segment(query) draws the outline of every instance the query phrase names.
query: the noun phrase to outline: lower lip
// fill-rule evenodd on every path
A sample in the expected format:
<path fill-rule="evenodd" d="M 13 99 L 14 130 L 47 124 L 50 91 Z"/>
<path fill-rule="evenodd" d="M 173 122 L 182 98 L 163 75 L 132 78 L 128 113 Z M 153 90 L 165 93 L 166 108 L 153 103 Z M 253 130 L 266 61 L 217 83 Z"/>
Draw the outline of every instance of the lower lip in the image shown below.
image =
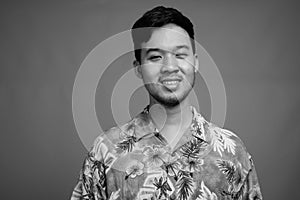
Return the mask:
<path fill-rule="evenodd" d="M 162 82 L 163 86 L 169 89 L 170 90 L 174 90 L 178 88 L 180 82 L 178 81 L 173 82 L 175 83 L 170 83 Z"/>

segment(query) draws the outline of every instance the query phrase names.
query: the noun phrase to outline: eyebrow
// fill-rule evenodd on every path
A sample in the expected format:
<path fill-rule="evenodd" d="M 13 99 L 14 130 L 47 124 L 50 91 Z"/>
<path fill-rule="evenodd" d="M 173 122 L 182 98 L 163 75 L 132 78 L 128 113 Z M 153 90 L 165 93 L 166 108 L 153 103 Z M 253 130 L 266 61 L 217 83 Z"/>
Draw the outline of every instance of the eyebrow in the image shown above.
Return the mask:
<path fill-rule="evenodd" d="M 146 51 L 146 55 L 152 52 L 162 52 L 166 51 L 166 50 L 158 48 L 146 48 L 147 50 Z M 181 49 L 185 49 L 189 50 L 190 49 L 189 46 L 185 45 L 178 45 L 180 46 L 176 46 L 172 51 Z"/>
<path fill-rule="evenodd" d="M 158 52 L 165 51 L 159 48 L 146 48 L 147 50 L 146 51 L 146 55 L 152 52 Z"/>
<path fill-rule="evenodd" d="M 175 49 L 176 50 L 184 48 L 185 49 L 189 50 L 190 49 L 189 46 L 185 45 L 178 45 L 180 46 L 176 46 Z"/>

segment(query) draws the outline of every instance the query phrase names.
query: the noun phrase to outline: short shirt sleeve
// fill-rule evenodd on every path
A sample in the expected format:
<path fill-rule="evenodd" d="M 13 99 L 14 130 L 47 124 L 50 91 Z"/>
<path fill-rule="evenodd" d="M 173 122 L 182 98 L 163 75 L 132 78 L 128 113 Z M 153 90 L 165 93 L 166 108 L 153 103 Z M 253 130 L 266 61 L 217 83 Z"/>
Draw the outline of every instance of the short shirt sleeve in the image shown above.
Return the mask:
<path fill-rule="evenodd" d="M 82 168 L 80 172 L 78 181 L 72 193 L 71 200 L 94 199 L 100 200 L 103 199 L 107 199 L 108 193 L 107 195 L 106 173 L 108 169 L 111 165 L 115 158 L 109 152 L 107 145 L 103 142 L 104 138 L 100 135 L 95 141 L 91 149 L 85 159 Z"/>

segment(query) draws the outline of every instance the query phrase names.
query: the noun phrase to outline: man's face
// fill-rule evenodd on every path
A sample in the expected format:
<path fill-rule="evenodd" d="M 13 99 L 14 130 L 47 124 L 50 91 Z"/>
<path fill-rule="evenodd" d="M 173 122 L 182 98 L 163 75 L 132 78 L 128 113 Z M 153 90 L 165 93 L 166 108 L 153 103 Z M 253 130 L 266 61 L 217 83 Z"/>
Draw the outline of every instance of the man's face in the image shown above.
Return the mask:
<path fill-rule="evenodd" d="M 167 106 L 176 106 L 186 98 L 194 85 L 195 77 L 195 69 L 198 69 L 198 63 L 197 56 L 193 52 L 190 38 L 187 32 L 182 28 L 173 24 L 169 24 L 159 28 L 154 29 L 150 38 L 148 41 L 141 44 L 141 64 L 136 66 L 138 76 L 142 78 L 146 88 L 151 96 L 160 103 Z"/>

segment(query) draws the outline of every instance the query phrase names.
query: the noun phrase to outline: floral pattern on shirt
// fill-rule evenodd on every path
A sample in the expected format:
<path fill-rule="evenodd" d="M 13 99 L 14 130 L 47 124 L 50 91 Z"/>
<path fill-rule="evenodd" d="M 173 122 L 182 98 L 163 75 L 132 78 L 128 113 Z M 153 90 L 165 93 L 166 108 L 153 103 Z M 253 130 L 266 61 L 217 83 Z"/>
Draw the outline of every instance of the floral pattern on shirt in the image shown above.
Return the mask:
<path fill-rule="evenodd" d="M 259 185 L 253 161 L 239 137 L 231 131 L 220 128 L 204 119 L 193 106 L 191 109 L 193 116 L 191 125 L 183 134 L 174 148 L 169 147 L 166 139 L 161 135 L 149 116 L 149 105 L 140 114 L 127 123 L 120 127 L 114 127 L 102 134 L 96 139 L 92 148 L 85 159 L 77 184 L 73 191 L 71 199 L 114 200 L 143 200 L 147 199 L 156 200 L 162 199 L 167 200 L 175 199 L 182 200 L 217 200 L 226 199 L 241 200 L 248 199 L 252 200 L 262 199 Z"/>

